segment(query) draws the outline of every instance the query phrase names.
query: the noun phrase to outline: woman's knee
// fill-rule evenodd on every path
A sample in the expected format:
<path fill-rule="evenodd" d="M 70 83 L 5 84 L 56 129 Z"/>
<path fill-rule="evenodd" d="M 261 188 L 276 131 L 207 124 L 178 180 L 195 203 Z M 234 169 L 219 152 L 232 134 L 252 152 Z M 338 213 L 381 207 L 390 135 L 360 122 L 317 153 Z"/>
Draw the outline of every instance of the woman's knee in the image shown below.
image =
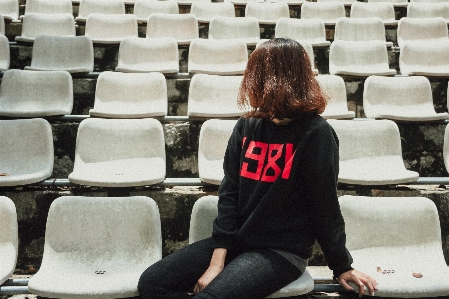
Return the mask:
<path fill-rule="evenodd" d="M 156 295 L 159 291 L 161 289 L 159 285 L 158 285 L 161 280 L 161 277 L 154 270 L 150 267 L 147 269 L 142 273 L 138 282 L 138 287 L 137 285 L 139 296 L 140 294 L 140 298 L 146 298 L 144 299 L 155 298 L 151 295 Z"/>

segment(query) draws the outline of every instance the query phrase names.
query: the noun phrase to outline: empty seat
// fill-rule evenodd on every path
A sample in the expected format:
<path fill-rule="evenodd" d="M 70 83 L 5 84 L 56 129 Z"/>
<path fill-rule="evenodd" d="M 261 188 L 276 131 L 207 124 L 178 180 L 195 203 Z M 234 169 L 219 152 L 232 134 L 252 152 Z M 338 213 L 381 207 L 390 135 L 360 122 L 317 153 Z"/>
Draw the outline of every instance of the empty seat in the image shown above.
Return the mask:
<path fill-rule="evenodd" d="M 10 117 L 38 117 L 58 115 L 67 115 L 71 114 L 73 103 L 73 87 L 71 75 L 65 71 L 47 71 L 37 72 L 24 70 L 12 69 L 5 72 L 2 78 L 0 93 L 0 115 Z"/>
<path fill-rule="evenodd" d="M 389 65 L 387 49 L 385 42 L 381 41 L 346 41 L 336 40 L 331 44 L 329 58 L 329 68 L 330 74 L 362 76 L 377 75 L 396 75 L 396 70 L 389 68 Z"/>
<path fill-rule="evenodd" d="M 327 119 L 341 119 L 354 118 L 356 113 L 348 110 L 347 96 L 345 84 L 344 80 L 340 77 L 335 75 L 318 75 L 316 78 L 320 85 L 322 90 L 329 96 L 329 100 L 325 109 L 321 116 Z"/>
<path fill-rule="evenodd" d="M 421 2 L 423 3 L 417 2 L 413 2 L 408 5 L 407 10 L 407 17 L 416 18 L 429 18 L 440 17 L 444 18 L 449 23 L 449 3 L 443 3 Z"/>
<path fill-rule="evenodd" d="M 368 3 L 383 3 L 381 2 L 389 3 L 393 4 L 394 7 L 408 7 L 406 6 L 410 3 L 406 0 L 368 0 Z"/>
<path fill-rule="evenodd" d="M 41 13 L 46 14 L 48 18 L 52 18 L 51 14 L 52 15 L 57 14 L 72 14 L 72 4 L 71 0 L 27 0 L 25 8 L 25 15 L 32 13 Z"/>
<path fill-rule="evenodd" d="M 253 17 L 238 17 L 240 18 L 232 17 L 226 17 L 218 16 L 213 18 L 210 22 L 209 31 L 209 39 L 237 39 L 245 41 L 247 45 L 255 46 L 260 39 L 260 33 L 259 24 L 257 19 Z"/>
<path fill-rule="evenodd" d="M 187 6 L 191 5 L 196 2 L 211 2 L 211 0 L 173 0 L 176 1 L 178 4 L 183 5 L 187 5 Z"/>
<path fill-rule="evenodd" d="M 86 22 L 88 16 L 93 13 L 110 14 L 116 15 L 117 14 L 125 14 L 125 4 L 123 0 L 81 0 L 79 7 L 79 11 L 78 15 L 75 19 L 76 22 Z"/>
<path fill-rule="evenodd" d="M 386 42 L 385 27 L 383 22 L 381 18 L 376 17 L 370 18 L 342 18 L 337 21 L 335 28 L 334 40 L 351 41 L 366 41 L 377 40 L 382 41 L 386 43 L 387 47 L 393 46 L 393 42 Z"/>
<path fill-rule="evenodd" d="M 429 3 L 433 3 L 448 2 L 448 0 L 410 0 L 411 3 L 424 3 L 422 2 Z"/>
<path fill-rule="evenodd" d="M 216 185 L 220 185 L 224 176 L 223 163 L 225 153 L 229 139 L 237 120 L 225 120 L 211 119 L 204 122 L 200 130 L 198 156 L 198 171 L 200 179 L 204 182 Z"/>
<path fill-rule="evenodd" d="M 155 13 L 151 14 L 148 20 L 147 25 L 146 38 L 166 38 L 168 37 L 173 38 L 178 42 L 178 45 L 188 45 L 194 39 L 200 38 L 199 37 L 198 23 L 196 17 L 192 14 L 167 14 Z"/>
<path fill-rule="evenodd" d="M 122 187 L 141 186 L 155 184 L 163 181 L 165 177 L 165 147 L 163 129 L 159 121 L 150 118 L 140 119 L 110 119 L 90 118 L 82 121 L 79 126 L 76 142 L 74 168 L 68 179 L 74 183 L 84 185 L 108 187 Z"/>
<path fill-rule="evenodd" d="M 2 139 L 0 146 L 0 186 L 11 186 L 24 185 L 39 182 L 51 176 L 53 169 L 54 157 L 52 129 L 49 123 L 43 119 L 37 118 L 33 119 L 7 120 L 0 120 L 0 135 Z"/>
<path fill-rule="evenodd" d="M 7 37 L 3 35 L 0 35 L 0 71 L 4 71 L 9 69 L 10 65 L 10 50 L 9 41 Z"/>
<path fill-rule="evenodd" d="M 278 19 L 283 17 L 289 19 L 290 15 L 288 4 L 284 2 L 250 2 L 246 5 L 245 12 L 245 17 L 254 17 L 258 20 L 260 24 L 275 24 Z"/>
<path fill-rule="evenodd" d="M 122 40 L 120 44 L 118 56 L 118 64 L 115 71 L 124 72 L 150 72 L 173 73 L 179 73 L 179 59 L 177 42 L 172 38 L 145 38 L 127 37 Z"/>
<path fill-rule="evenodd" d="M 6 32 L 5 25 L 5 17 L 4 19 L 3 15 L 0 14 L 0 35 L 5 35 L 5 30 Z"/>
<path fill-rule="evenodd" d="M 75 23 L 73 15 L 71 13 L 57 14 L 52 15 L 40 13 L 28 13 L 23 17 L 22 26 L 22 31 L 20 36 L 16 36 L 15 39 L 18 42 L 33 42 L 36 37 L 40 35 L 65 36 L 75 36 L 76 34 Z"/>
<path fill-rule="evenodd" d="M 237 100 L 240 85 L 242 80 L 242 76 L 222 76 L 202 74 L 195 74 L 191 80 L 189 89 L 188 106 L 188 110 L 187 115 L 193 117 L 234 117 L 242 115 L 243 111 L 238 107 Z"/>
<path fill-rule="evenodd" d="M 415 121 L 427 121 L 449 119 L 449 113 L 436 113 L 433 104 L 432 92 L 430 83 L 427 78 L 422 76 L 410 77 L 387 77 L 371 76 L 364 82 L 363 106 L 366 117 L 371 118 L 383 118 L 396 120 Z"/>
<path fill-rule="evenodd" d="M 395 18 L 395 12 L 394 5 L 389 2 L 355 2 L 351 5 L 350 18 L 371 18 L 376 17 L 382 19 L 384 25 L 397 25 L 398 21 Z"/>
<path fill-rule="evenodd" d="M 446 77 L 449 76 L 449 40 L 439 40 L 441 41 L 411 42 L 407 42 L 401 48 L 399 59 L 399 64 L 401 75 L 411 75 L 434 76 L 442 76 Z"/>
<path fill-rule="evenodd" d="M 167 89 L 165 77 L 160 73 L 123 73 L 106 71 L 101 73 L 97 79 L 94 108 L 89 111 L 90 116 L 113 118 L 139 118 L 161 116 L 167 115 Z"/>
<path fill-rule="evenodd" d="M 230 2 L 237 5 L 246 5 L 247 3 L 254 2 L 264 2 L 261 0 L 224 0 L 224 2 Z"/>
<path fill-rule="evenodd" d="M 307 19 L 285 18 L 281 18 L 276 22 L 275 33 L 275 37 L 286 37 L 297 40 L 304 41 L 308 42 L 314 47 L 330 46 L 330 41 L 326 41 L 326 35 L 324 23 L 321 19 Z"/>
<path fill-rule="evenodd" d="M 443 142 L 443 158 L 446 171 L 447 172 L 449 172 L 449 125 L 446 125 Z"/>
<path fill-rule="evenodd" d="M 248 54 L 246 42 L 239 40 L 223 40 L 201 39 L 195 39 L 190 45 L 188 61 L 188 73 L 200 73 L 222 75 L 242 75 L 245 69 L 248 59 Z"/>
<path fill-rule="evenodd" d="M 30 70 L 64 70 L 73 73 L 93 72 L 94 64 L 93 46 L 92 41 L 89 37 L 85 36 L 65 37 L 40 35 L 36 37 L 33 46 L 31 64 L 31 66 L 26 66 L 25 69 Z"/>
<path fill-rule="evenodd" d="M 0 0 L 0 13 L 4 18 L 6 20 L 10 21 L 19 19 L 19 1 L 17 0 Z"/>
<path fill-rule="evenodd" d="M 345 221 L 346 239 L 346 246 L 353 258 L 353 267 L 373 277 L 379 284 L 374 296 L 385 297 L 396 297 L 411 298 L 447 296 L 449 292 L 449 272 L 443 255 L 440 223 L 437 208 L 432 201 L 424 197 L 370 197 L 345 195 L 339 198 L 340 208 Z M 365 289 L 365 294 L 369 295 L 369 290 Z M 354 286 L 357 293 L 359 288 Z"/>
<path fill-rule="evenodd" d="M 5 196 L 0 196 L 0 266 L 0 285 L 2 285 L 5 281 L 11 277 L 15 269 L 18 255 L 18 227 L 16 207 L 13 201 Z"/>
<path fill-rule="evenodd" d="M 205 196 L 198 199 L 195 203 L 193 207 L 190 221 L 189 238 L 189 244 L 212 236 L 213 222 L 218 214 L 217 203 L 218 205 L 218 196 Z M 266 298 L 281 298 L 299 296 L 311 292 L 314 287 L 314 282 L 307 269 L 298 279 L 276 292 Z"/>
<path fill-rule="evenodd" d="M 347 184 L 368 185 L 388 185 L 415 182 L 419 177 L 417 172 L 406 170 L 402 157 L 401 140 L 398 127 L 392 120 L 362 120 L 358 121 L 350 120 L 328 120 L 335 131 L 340 142 L 339 182 Z"/>
<path fill-rule="evenodd" d="M 235 17 L 235 12 L 234 5 L 229 2 L 193 2 L 191 8 L 191 13 L 196 16 L 198 22 L 209 23 L 212 18 L 216 16 L 231 17 Z"/>
<path fill-rule="evenodd" d="M 138 37 L 138 30 L 137 17 L 132 14 L 120 14 L 116 15 L 110 14 L 103 14 L 93 13 L 88 16 L 86 23 L 85 32 L 86 36 L 90 37 L 93 43 L 110 44 L 118 44 L 126 37 Z"/>
<path fill-rule="evenodd" d="M 139 23 L 146 23 L 152 13 L 176 14 L 179 14 L 179 9 L 178 4 L 174 1 L 165 1 L 143 0 L 137 0 L 134 5 L 134 14 L 137 18 Z"/>
<path fill-rule="evenodd" d="M 343 3 L 339 1 L 323 2 L 311 2 L 305 1 L 301 8 L 301 19 L 305 19 L 316 18 L 320 19 L 327 25 L 334 25 L 338 19 L 342 17 L 346 17 L 345 7 Z"/>
<path fill-rule="evenodd" d="M 28 288 L 31 293 L 44 297 L 59 298 L 122 298 L 138 296 L 137 283 L 142 272 L 149 266 L 162 258 L 162 246 L 160 217 L 157 205 L 151 198 L 142 196 L 126 197 L 95 197 L 67 196 L 55 199 L 51 205 L 48 213 L 45 234 L 45 240 L 43 257 L 40 269 L 29 281 Z"/>
<path fill-rule="evenodd" d="M 448 40 L 448 29 L 446 21 L 442 17 L 428 18 L 416 18 L 404 17 L 399 20 L 397 32 L 397 39 L 399 47 L 403 48 L 405 42 L 412 41 L 416 41 L 424 43 L 431 41 Z"/>

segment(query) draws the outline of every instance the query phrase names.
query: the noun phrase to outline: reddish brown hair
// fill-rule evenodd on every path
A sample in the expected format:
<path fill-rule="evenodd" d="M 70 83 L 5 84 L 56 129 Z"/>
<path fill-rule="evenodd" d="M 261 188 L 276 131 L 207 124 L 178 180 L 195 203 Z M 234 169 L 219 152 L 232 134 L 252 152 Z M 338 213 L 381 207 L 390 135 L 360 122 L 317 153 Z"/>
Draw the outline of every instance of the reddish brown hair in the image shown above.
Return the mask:
<path fill-rule="evenodd" d="M 238 103 L 243 108 L 250 107 L 250 111 L 244 117 L 253 117 L 273 119 L 296 118 L 305 113 L 322 113 L 327 103 L 327 96 L 323 93 L 312 69 L 309 57 L 302 46 L 294 40 L 282 38 L 274 38 L 262 44 L 250 55 L 239 92 Z"/>

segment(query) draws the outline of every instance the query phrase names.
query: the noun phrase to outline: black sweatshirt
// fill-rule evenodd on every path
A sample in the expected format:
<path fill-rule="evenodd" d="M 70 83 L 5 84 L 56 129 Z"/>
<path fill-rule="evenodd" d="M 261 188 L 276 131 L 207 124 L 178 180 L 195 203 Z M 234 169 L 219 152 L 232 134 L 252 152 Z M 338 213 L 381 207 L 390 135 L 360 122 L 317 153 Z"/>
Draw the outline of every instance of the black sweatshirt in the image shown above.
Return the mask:
<path fill-rule="evenodd" d="M 320 115 L 304 115 L 285 125 L 277 125 L 270 120 L 253 118 L 240 118 L 237 123 L 229 140 L 224 159 L 224 178 L 219 189 L 218 216 L 214 222 L 213 235 L 214 247 L 230 249 L 234 246 L 241 248 L 265 248 L 281 250 L 295 254 L 304 259 L 311 258 L 312 248 L 316 241 L 320 244 L 329 266 L 333 270 L 336 277 L 342 273 L 351 269 L 352 258 L 345 246 L 346 238 L 343 219 L 337 198 L 337 185 L 339 158 L 338 151 L 338 139 L 333 129 Z"/>

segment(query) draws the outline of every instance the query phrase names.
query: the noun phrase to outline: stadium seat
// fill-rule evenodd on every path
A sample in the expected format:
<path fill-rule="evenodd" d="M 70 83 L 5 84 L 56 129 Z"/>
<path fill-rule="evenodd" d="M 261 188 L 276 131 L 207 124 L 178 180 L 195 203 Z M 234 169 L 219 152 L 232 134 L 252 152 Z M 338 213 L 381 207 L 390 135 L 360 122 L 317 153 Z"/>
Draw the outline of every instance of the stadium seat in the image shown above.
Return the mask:
<path fill-rule="evenodd" d="M 0 14 L 3 16 L 4 20 L 10 21 L 19 19 L 19 1 L 17 0 L 1 0 L 0 3 Z"/>
<path fill-rule="evenodd" d="M 180 5 L 185 5 L 189 6 L 190 4 L 190 7 L 193 3 L 198 2 L 211 2 L 211 0 L 173 0 L 175 1 Z"/>
<path fill-rule="evenodd" d="M 444 18 L 449 23 L 449 2 L 442 3 L 444 2 L 439 3 L 435 2 L 436 3 L 430 2 L 411 2 L 407 7 L 407 17 L 414 18 L 429 18 L 440 17 Z"/>
<path fill-rule="evenodd" d="M 346 5 L 350 5 L 355 2 L 357 2 L 357 0 L 317 0 L 317 2 L 331 2 L 335 1 L 344 3 Z"/>
<path fill-rule="evenodd" d="M 419 178 L 419 173 L 407 170 L 404 165 L 402 154 L 400 133 L 397 124 L 390 120 L 328 120 L 338 136 L 340 142 L 339 183 L 362 185 L 390 185 L 414 182 Z"/>
<path fill-rule="evenodd" d="M 34 118 L 36 119 L 0 120 L 0 134 L 2 141 L 0 144 L 0 186 L 13 186 L 24 185 L 39 182 L 51 176 L 53 169 L 54 158 L 53 139 L 52 130 L 50 124 L 44 119 Z"/>
<path fill-rule="evenodd" d="M 203 23 L 209 23 L 213 17 L 217 16 L 228 17 L 235 17 L 235 9 L 233 4 L 229 2 L 193 2 L 192 4 L 190 13 L 196 16 L 198 22 Z"/>
<path fill-rule="evenodd" d="M 317 18 L 322 20 L 325 25 L 335 25 L 338 19 L 346 16 L 345 8 L 343 2 L 338 1 L 324 2 L 311 2 L 305 1 L 301 8 L 301 19 L 306 19 Z"/>
<path fill-rule="evenodd" d="M 255 46 L 260 39 L 260 34 L 259 23 L 257 19 L 253 17 L 230 17 L 216 16 L 211 19 L 209 27 L 209 39 L 237 39 L 245 41 L 248 46 Z"/>
<path fill-rule="evenodd" d="M 397 39 L 399 47 L 402 49 L 405 43 L 411 41 L 426 43 L 430 41 L 438 41 L 442 40 L 447 41 L 448 40 L 448 29 L 447 25 L 446 20 L 440 17 L 430 18 L 416 18 L 404 17 L 399 20 L 398 24 L 397 33 Z"/>
<path fill-rule="evenodd" d="M 110 14 L 116 15 L 119 14 L 125 14 L 125 4 L 123 0 L 81 0 L 79 6 L 79 11 L 78 15 L 75 19 L 76 22 L 86 22 L 88 16 L 93 13 Z"/>
<path fill-rule="evenodd" d="M 72 14 L 65 13 L 61 14 L 52 14 L 54 15 L 39 13 L 28 13 L 24 15 L 22 22 L 22 28 L 21 35 L 15 37 L 15 41 L 20 42 L 33 42 L 36 37 L 40 35 L 63 36 L 76 36 L 75 22 Z"/>
<path fill-rule="evenodd" d="M 86 36 L 64 37 L 40 35 L 36 37 L 33 46 L 31 64 L 31 66 L 25 66 L 25 70 L 64 70 L 73 73 L 78 73 L 93 72 L 94 66 L 93 44 L 91 39 Z"/>
<path fill-rule="evenodd" d="M 160 122 L 152 118 L 138 119 L 111 119 L 89 118 L 82 121 L 79 126 L 76 142 L 74 167 L 73 172 L 69 174 L 68 179 L 75 184 L 105 187 L 129 187 L 150 185 L 162 182 L 165 177 L 165 147 L 163 130 Z"/>
<path fill-rule="evenodd" d="M 9 41 L 7 37 L 3 35 L 0 35 L 0 71 L 4 71 L 9 69 L 10 65 L 10 52 Z"/>
<path fill-rule="evenodd" d="M 433 3 L 448 2 L 447 0 L 410 0 L 410 3 Z"/>
<path fill-rule="evenodd" d="M 431 86 L 429 80 L 425 77 L 421 76 L 409 77 L 388 77 L 372 76 L 367 78 L 364 84 L 363 106 L 366 117 L 371 118 L 381 118 L 408 121 L 428 121 L 449 119 L 449 113 L 436 113 L 433 104 L 433 100 Z"/>
<path fill-rule="evenodd" d="M 378 197 L 352 196 L 346 195 L 339 198 L 340 208 L 345 221 L 346 239 L 346 246 L 353 258 L 353 267 L 373 277 L 378 282 L 378 290 L 373 294 L 378 297 L 415 298 L 449 296 L 449 272 L 443 255 L 439 215 L 435 204 L 426 197 Z M 354 289 L 357 293 L 359 288 L 353 284 Z M 369 295 L 369 290 L 365 289 L 365 295 Z"/>
<path fill-rule="evenodd" d="M 124 72 L 150 72 L 173 73 L 179 73 L 179 63 L 178 46 L 176 40 L 172 38 L 145 38 L 127 37 L 122 40 L 120 44 L 118 56 L 118 64 L 115 71 Z"/>
<path fill-rule="evenodd" d="M 245 7 L 247 3 L 254 2 L 265 2 L 261 0 L 224 0 L 224 2 L 230 2 L 236 5 L 245 5 Z"/>
<path fill-rule="evenodd" d="M 4 16 L 0 14 L 0 35 L 5 35 L 6 30 L 5 25 L 5 18 Z"/>
<path fill-rule="evenodd" d="M 424 42 L 420 41 L 412 42 L 406 42 L 404 46 L 401 47 L 399 58 L 399 64 L 401 75 L 413 75 L 445 77 L 449 77 L 449 38 L 448 40 L 432 41 L 428 41 Z"/>
<path fill-rule="evenodd" d="M 90 116 L 110 118 L 139 118 L 163 116 L 167 115 L 167 89 L 165 77 L 160 73 L 123 73 L 106 71 L 101 73 L 97 79 L 94 108 L 89 111 Z"/>
<path fill-rule="evenodd" d="M 240 75 L 244 73 L 248 59 L 248 52 L 246 42 L 239 40 L 223 40 L 201 39 L 192 40 L 189 51 L 188 64 L 188 72 L 192 74 L 196 73 L 200 73 L 220 75 Z"/>
<path fill-rule="evenodd" d="M 223 164 L 224 157 L 228 142 L 237 120 L 225 120 L 211 119 L 204 122 L 200 130 L 198 156 L 198 171 L 201 181 L 216 185 L 220 185 L 223 178 L 224 177 Z"/>
<path fill-rule="evenodd" d="M 246 5 L 245 12 L 245 17 L 255 17 L 259 22 L 259 24 L 275 24 L 278 19 L 283 17 L 289 19 L 290 15 L 288 4 L 284 2 L 250 2 Z"/>
<path fill-rule="evenodd" d="M 384 25 L 397 25 L 398 21 L 395 18 L 395 11 L 393 3 L 389 2 L 355 2 L 351 5 L 350 18 L 370 18 L 377 17 L 382 19 Z"/>
<path fill-rule="evenodd" d="M 407 7 L 408 3 L 409 4 L 408 0 L 368 0 L 368 3 L 380 3 L 384 2 L 393 4 L 394 7 Z"/>
<path fill-rule="evenodd" d="M 137 0 L 134 5 L 134 14 L 137 18 L 139 23 L 146 23 L 152 13 L 176 14 L 179 14 L 179 9 L 178 4 L 174 1 L 163 1 L 141 0 Z"/>
<path fill-rule="evenodd" d="M 237 104 L 237 99 L 240 86 L 242 80 L 242 76 L 222 76 L 202 74 L 194 74 L 191 80 L 189 89 L 188 106 L 188 110 L 187 115 L 193 117 L 234 117 L 241 116 L 244 111 L 239 108 Z"/>
<path fill-rule="evenodd" d="M 370 18 L 352 18 L 340 18 L 337 22 L 335 28 L 334 40 L 351 41 L 364 41 L 379 40 L 385 42 L 387 47 L 393 46 L 392 42 L 386 42 L 385 26 L 381 18 L 376 17 Z"/>
<path fill-rule="evenodd" d="M 347 96 L 345 82 L 341 77 L 334 75 L 318 75 L 316 78 L 320 85 L 322 90 L 328 95 L 329 99 L 325 111 L 320 115 L 326 119 L 350 119 L 355 117 L 355 112 L 348 110 Z"/>
<path fill-rule="evenodd" d="M 18 227 L 16 207 L 12 200 L 4 196 L 0 196 L 0 266 L 0 286 L 14 273 L 18 255 Z"/>
<path fill-rule="evenodd" d="M 25 15 L 32 13 L 41 13 L 46 14 L 48 18 L 51 18 L 51 15 L 58 14 L 72 14 L 72 4 L 71 0 L 27 0 L 25 8 Z"/>
<path fill-rule="evenodd" d="M 49 208 L 46 225 L 44 251 L 41 266 L 37 273 L 29 280 L 28 288 L 31 293 L 42 297 L 59 298 L 94 298 L 98 299 L 113 298 L 124 298 L 138 296 L 137 285 L 140 276 L 145 269 L 162 258 L 162 245 L 160 215 L 157 205 L 153 199 L 144 196 L 122 197 L 101 197 L 63 196 L 54 200 Z"/>
<path fill-rule="evenodd" d="M 446 171 L 447 172 L 449 172 L 449 125 L 446 125 L 443 142 L 443 158 Z"/>
<path fill-rule="evenodd" d="M 331 44 L 329 56 L 329 70 L 330 74 L 359 76 L 380 75 L 396 75 L 396 70 L 389 68 L 389 65 L 387 49 L 385 42 L 381 41 L 346 41 L 336 40 Z"/>
<path fill-rule="evenodd" d="M 217 205 L 218 203 L 218 196 L 205 196 L 198 199 L 195 203 L 193 207 L 190 221 L 189 238 L 189 244 L 212 236 L 213 222 L 218 213 Z M 279 298 L 294 297 L 306 294 L 312 291 L 314 287 L 314 283 L 310 274 L 307 269 L 298 279 L 276 292 L 266 298 Z"/>
<path fill-rule="evenodd" d="M 189 45 L 192 40 L 199 38 L 198 23 L 196 17 L 192 14 L 168 14 L 154 13 L 150 15 L 147 24 L 146 38 L 166 38 L 168 37 L 173 38 L 178 42 L 178 45 Z"/>
<path fill-rule="evenodd" d="M 126 37 L 138 37 L 138 28 L 137 17 L 132 14 L 116 14 L 118 15 L 109 14 L 91 13 L 87 19 L 85 29 L 85 35 L 91 38 L 92 42 L 102 44 L 119 44 Z"/>
<path fill-rule="evenodd" d="M 2 77 L 0 93 L 0 115 L 8 117 L 40 117 L 58 115 L 67 115 L 71 114 L 73 105 L 73 85 L 71 75 L 65 71 L 45 71 L 39 72 L 24 70 L 12 69 L 5 72 Z"/>
<path fill-rule="evenodd" d="M 326 35 L 324 23 L 321 19 L 307 19 L 285 18 L 281 18 L 276 22 L 275 33 L 275 37 L 288 37 L 300 41 L 306 41 L 310 43 L 313 47 L 326 47 L 330 46 L 330 41 L 326 41 Z"/>

